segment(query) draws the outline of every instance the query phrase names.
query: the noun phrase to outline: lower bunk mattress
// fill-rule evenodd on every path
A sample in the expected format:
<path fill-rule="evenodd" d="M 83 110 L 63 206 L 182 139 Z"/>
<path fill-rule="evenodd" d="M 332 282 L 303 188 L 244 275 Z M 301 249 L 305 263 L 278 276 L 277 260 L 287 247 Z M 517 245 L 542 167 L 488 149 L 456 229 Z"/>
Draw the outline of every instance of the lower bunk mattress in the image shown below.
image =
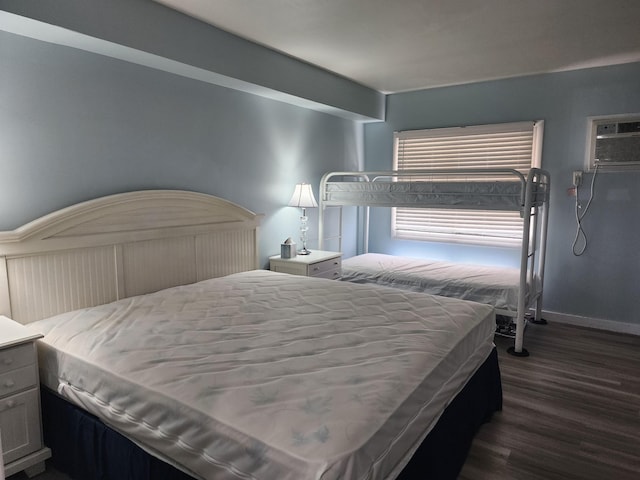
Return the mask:
<path fill-rule="evenodd" d="M 397 479 L 412 455 L 493 350 L 494 311 L 491 306 L 370 285 L 361 285 L 261 271 L 245 272 L 73 312 L 32 323 L 28 327 L 45 335 L 38 343 L 42 383 L 58 395 L 90 413 L 146 450 L 197 479 Z"/>
<path fill-rule="evenodd" d="M 373 253 L 368 253 L 342 260 L 342 273 L 341 280 L 360 284 L 370 283 L 419 292 L 467 300 L 491 305 L 503 313 L 516 315 L 520 288 L 520 270 L 515 268 L 455 263 L 449 262 Z"/>

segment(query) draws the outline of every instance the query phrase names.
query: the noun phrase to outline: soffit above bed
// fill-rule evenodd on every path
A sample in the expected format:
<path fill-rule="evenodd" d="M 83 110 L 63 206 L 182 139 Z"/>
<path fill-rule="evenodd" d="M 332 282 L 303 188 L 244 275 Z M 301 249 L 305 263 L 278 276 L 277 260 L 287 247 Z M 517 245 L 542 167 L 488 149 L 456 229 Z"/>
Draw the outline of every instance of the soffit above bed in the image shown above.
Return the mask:
<path fill-rule="evenodd" d="M 323 69 L 293 58 L 216 28 L 151 1 L 104 2 L 97 0 L 71 0 L 64 2 L 25 2 L 21 0 L 0 0 L 0 31 L 90 52 L 196 80 L 359 122 L 378 121 L 384 119 L 385 101 L 381 93 Z"/>

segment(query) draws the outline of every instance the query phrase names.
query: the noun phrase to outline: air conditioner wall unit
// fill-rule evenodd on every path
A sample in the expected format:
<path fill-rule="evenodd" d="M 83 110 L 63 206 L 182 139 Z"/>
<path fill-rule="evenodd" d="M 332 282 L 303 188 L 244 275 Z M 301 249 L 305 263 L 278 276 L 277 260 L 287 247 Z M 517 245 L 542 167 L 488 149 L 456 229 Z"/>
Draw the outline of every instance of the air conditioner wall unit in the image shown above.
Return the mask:
<path fill-rule="evenodd" d="M 620 115 L 605 117 L 590 117 L 590 132 L 587 151 L 587 171 L 593 171 L 597 165 L 598 169 L 617 171 L 633 169 L 640 169 L 640 114 L 635 115 Z"/>

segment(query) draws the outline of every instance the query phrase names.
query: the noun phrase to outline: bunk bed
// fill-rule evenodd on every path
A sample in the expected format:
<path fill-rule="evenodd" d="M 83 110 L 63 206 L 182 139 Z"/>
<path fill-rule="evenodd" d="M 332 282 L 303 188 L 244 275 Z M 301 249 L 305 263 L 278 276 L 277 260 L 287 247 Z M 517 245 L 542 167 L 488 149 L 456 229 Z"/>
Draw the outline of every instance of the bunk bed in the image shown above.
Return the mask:
<path fill-rule="evenodd" d="M 486 169 L 475 169 L 354 172 L 329 172 L 322 177 L 320 185 L 319 248 L 323 250 L 325 241 L 336 240 L 341 250 L 343 207 L 354 206 L 363 208 L 364 254 L 343 261 L 343 280 L 361 283 L 374 283 L 446 296 L 459 297 L 493 305 L 498 315 L 509 318 L 513 325 L 514 344 L 508 352 L 517 356 L 529 356 L 528 351 L 523 347 L 526 322 L 545 323 L 541 316 L 550 184 L 550 173 L 535 167 L 524 173 L 515 169 Z M 509 269 L 498 267 L 456 264 L 369 254 L 369 225 L 370 207 L 455 208 L 519 212 L 522 222 L 522 236 L 519 268 Z M 339 227 L 333 236 L 327 236 L 329 218 L 326 211 L 331 207 L 338 207 L 340 212 L 337 220 Z M 466 277 L 475 279 L 464 283 Z"/>

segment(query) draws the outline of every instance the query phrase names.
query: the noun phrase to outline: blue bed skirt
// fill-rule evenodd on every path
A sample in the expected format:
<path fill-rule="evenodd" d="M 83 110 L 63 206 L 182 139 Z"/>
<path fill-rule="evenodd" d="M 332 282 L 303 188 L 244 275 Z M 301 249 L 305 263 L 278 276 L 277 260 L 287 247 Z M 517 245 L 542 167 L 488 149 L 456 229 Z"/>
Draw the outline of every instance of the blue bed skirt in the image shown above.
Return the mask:
<path fill-rule="evenodd" d="M 125 437 L 103 424 L 99 419 L 64 400 L 43 386 L 42 393 L 43 427 L 45 444 L 52 450 L 51 464 L 75 480 L 194 480 L 191 476 L 149 454 Z M 424 479 L 455 480 L 463 466 L 474 436 L 480 426 L 491 418 L 492 414 L 502 409 L 502 389 L 496 348 L 463 389 L 448 406 L 438 422 L 400 475 L 397 480 L 420 480 Z"/>

